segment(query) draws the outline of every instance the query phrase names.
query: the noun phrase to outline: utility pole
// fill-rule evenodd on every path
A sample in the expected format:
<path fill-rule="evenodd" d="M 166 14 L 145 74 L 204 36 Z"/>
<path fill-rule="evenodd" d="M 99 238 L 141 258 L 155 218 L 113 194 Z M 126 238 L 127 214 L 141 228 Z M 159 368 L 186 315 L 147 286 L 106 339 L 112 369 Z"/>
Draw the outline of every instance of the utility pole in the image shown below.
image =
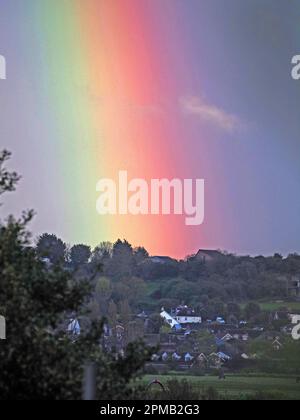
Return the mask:
<path fill-rule="evenodd" d="M 91 401 L 96 399 L 96 367 L 95 363 L 89 363 L 85 366 L 84 373 L 83 388 L 82 399 L 85 401 Z"/>

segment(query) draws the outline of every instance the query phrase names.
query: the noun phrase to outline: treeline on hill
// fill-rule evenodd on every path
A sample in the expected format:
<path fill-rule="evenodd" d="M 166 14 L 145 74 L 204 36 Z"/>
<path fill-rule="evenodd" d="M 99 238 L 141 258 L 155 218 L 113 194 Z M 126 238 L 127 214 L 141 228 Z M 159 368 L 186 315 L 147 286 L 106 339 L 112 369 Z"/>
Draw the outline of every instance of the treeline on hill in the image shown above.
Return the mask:
<path fill-rule="evenodd" d="M 288 283 L 292 277 L 300 273 L 300 255 L 293 254 L 284 259 L 279 253 L 271 257 L 263 257 L 237 256 L 220 252 L 212 261 L 206 261 L 195 256 L 190 256 L 183 260 L 164 259 L 164 263 L 157 263 L 143 247 L 134 248 L 126 241 L 118 240 L 115 244 L 107 243 L 102 243 L 92 251 L 87 245 L 77 245 L 69 247 L 54 235 L 44 234 L 39 239 L 36 246 L 37 253 L 42 258 L 48 258 L 52 264 L 62 260 L 67 270 L 73 271 L 75 276 L 82 276 L 99 269 L 99 276 L 95 285 L 96 290 L 92 306 L 92 311 L 95 316 L 105 316 L 123 312 L 123 318 L 127 316 L 126 312 L 134 312 L 144 310 L 156 312 L 162 307 L 171 308 L 179 304 L 184 303 L 193 307 L 205 318 L 211 318 L 217 313 L 224 316 L 233 315 L 237 317 L 241 316 L 241 303 L 254 301 L 262 299 L 286 299 Z M 252 312 L 256 312 L 259 308 L 252 306 Z M 251 313 L 251 304 L 248 309 Z"/>

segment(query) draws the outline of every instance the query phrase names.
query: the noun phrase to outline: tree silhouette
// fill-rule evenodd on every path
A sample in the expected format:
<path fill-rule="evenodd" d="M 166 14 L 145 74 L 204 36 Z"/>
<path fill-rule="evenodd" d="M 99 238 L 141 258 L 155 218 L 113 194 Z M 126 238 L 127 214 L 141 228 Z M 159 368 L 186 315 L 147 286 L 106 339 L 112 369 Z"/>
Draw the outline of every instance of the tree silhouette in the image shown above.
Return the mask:
<path fill-rule="evenodd" d="M 38 256 L 42 258 L 46 258 L 50 260 L 54 264 L 61 263 L 65 262 L 66 252 L 67 247 L 65 243 L 55 235 L 45 233 L 39 237 L 37 242 L 36 249 Z"/>

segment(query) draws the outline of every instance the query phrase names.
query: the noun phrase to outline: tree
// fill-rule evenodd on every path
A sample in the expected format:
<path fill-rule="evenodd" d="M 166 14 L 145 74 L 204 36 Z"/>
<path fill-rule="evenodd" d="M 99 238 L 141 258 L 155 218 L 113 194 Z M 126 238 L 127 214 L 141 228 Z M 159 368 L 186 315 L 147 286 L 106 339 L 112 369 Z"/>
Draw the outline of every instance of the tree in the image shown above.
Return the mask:
<path fill-rule="evenodd" d="M 127 330 L 127 342 L 130 343 L 136 342 L 138 339 L 142 339 L 144 335 L 145 329 L 143 320 L 139 319 L 129 322 Z"/>
<path fill-rule="evenodd" d="M 5 192 L 10 192 L 15 191 L 16 185 L 20 179 L 20 176 L 15 172 L 11 172 L 6 169 L 5 164 L 11 157 L 11 153 L 6 150 L 5 150 L 1 152 L 0 153 L 0 195 L 1 195 Z"/>
<path fill-rule="evenodd" d="M 233 315 L 235 318 L 239 319 L 241 315 L 241 307 L 236 303 L 232 302 L 227 304 L 227 311 L 229 315 Z"/>
<path fill-rule="evenodd" d="M 59 325 L 63 322 L 63 313 L 78 311 L 89 292 L 88 284 L 84 283 L 75 284 L 69 281 L 69 275 L 59 268 L 49 271 L 41 261 L 37 260 L 34 250 L 29 247 L 29 237 L 26 227 L 31 218 L 31 214 L 20 220 L 16 220 L 11 217 L 6 225 L 1 225 L 0 244 L 0 312 L 5 316 L 7 324 L 7 340 L 0 350 L 0 367 L 1 371 L 0 386 L 0 394 L 3 399 L 18 399 L 70 398 L 72 393 L 79 398 L 80 378 L 85 357 L 89 355 L 83 337 L 76 347 L 64 336 L 59 333 Z M 68 381 L 72 381 L 74 388 L 70 390 L 67 385 Z M 73 366 L 73 373 L 66 373 Z"/>
<path fill-rule="evenodd" d="M 99 320 L 101 317 L 100 305 L 99 304 L 95 299 L 93 299 L 88 303 L 87 308 L 88 306 L 89 318 L 93 321 L 99 321 Z"/>
<path fill-rule="evenodd" d="M 251 302 L 247 304 L 244 310 L 245 315 L 248 321 L 260 315 L 261 311 L 261 309 L 259 305 L 253 302 Z"/>
<path fill-rule="evenodd" d="M 201 353 L 209 354 L 216 350 L 216 346 L 214 336 L 206 331 L 202 331 L 197 333 L 195 340 L 195 348 L 196 352 Z"/>
<path fill-rule="evenodd" d="M 124 300 L 128 300 L 129 304 L 133 307 L 136 308 L 146 293 L 146 286 L 145 282 L 141 279 L 137 277 L 133 277 L 119 282 L 115 285 L 115 296 L 118 301 Z"/>
<path fill-rule="evenodd" d="M 58 264 L 50 267 L 36 257 L 36 252 L 30 245 L 31 236 L 27 226 L 33 215 L 30 211 L 18 220 L 10 216 L 6 224 L 0 223 L 0 313 L 5 316 L 7 324 L 7 340 L 0 345 L 0 399 L 6 400 L 31 399 L 80 399 L 82 386 L 83 368 L 87 361 L 95 362 L 97 367 L 97 399 L 123 399 L 133 397 L 135 391 L 132 385 L 132 381 L 151 354 L 140 342 L 129 346 L 124 357 L 117 360 L 114 356 L 103 353 L 99 344 L 102 336 L 102 325 L 93 323 L 84 329 L 75 344 L 67 335 L 62 328 L 67 314 L 75 313 L 80 321 L 83 309 L 92 292 L 92 279 L 73 281 L 70 273 Z M 7 183 L 0 176 L 0 184 L 4 191 L 12 191 L 17 180 Z"/>
<path fill-rule="evenodd" d="M 91 257 L 92 264 L 93 263 L 98 262 L 102 263 L 102 262 L 111 258 L 112 254 L 113 247 L 112 243 L 108 242 L 101 242 L 93 251 Z"/>
<path fill-rule="evenodd" d="M 149 254 L 145 248 L 143 247 L 138 247 L 134 249 L 134 259 L 137 265 L 138 264 L 139 264 L 146 260 L 148 257 L 149 259 Z"/>
<path fill-rule="evenodd" d="M 131 309 L 129 304 L 127 300 L 123 300 L 125 301 L 120 302 L 120 316 L 125 328 L 127 327 L 131 319 Z"/>
<path fill-rule="evenodd" d="M 124 241 L 118 240 L 113 246 L 112 258 L 110 262 L 109 273 L 115 280 L 121 280 L 126 278 L 131 277 L 134 265 L 133 252 L 132 247 L 125 239 Z"/>
<path fill-rule="evenodd" d="M 147 321 L 147 330 L 148 332 L 152 332 L 154 334 L 158 334 L 162 325 L 163 325 L 163 320 L 159 313 L 155 313 L 151 315 Z"/>
<path fill-rule="evenodd" d="M 66 251 L 67 248 L 65 243 L 55 235 L 45 233 L 39 237 L 37 243 L 36 247 L 37 255 L 41 258 L 47 258 L 54 264 L 62 263 L 65 261 Z"/>
<path fill-rule="evenodd" d="M 117 323 L 117 315 L 118 317 L 117 307 L 114 301 L 112 299 L 109 303 L 108 310 L 108 320 L 111 328 L 115 328 L 115 327 Z"/>
<path fill-rule="evenodd" d="M 91 250 L 89 246 L 85 245 L 75 245 L 71 248 L 70 252 L 70 256 L 71 262 L 76 268 L 81 266 L 82 265 L 87 264 L 91 255 Z"/>
<path fill-rule="evenodd" d="M 112 287 L 110 279 L 102 276 L 96 282 L 94 297 L 95 301 L 98 303 L 100 312 L 98 317 L 106 317 L 108 312 L 108 307 L 112 294 Z"/>

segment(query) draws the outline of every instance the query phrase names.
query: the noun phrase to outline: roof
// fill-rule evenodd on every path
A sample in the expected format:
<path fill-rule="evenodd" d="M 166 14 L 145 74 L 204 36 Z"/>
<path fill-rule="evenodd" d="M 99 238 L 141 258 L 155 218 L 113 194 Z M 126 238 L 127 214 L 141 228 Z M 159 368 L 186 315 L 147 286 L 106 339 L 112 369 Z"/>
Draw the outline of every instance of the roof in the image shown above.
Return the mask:
<path fill-rule="evenodd" d="M 185 317 L 189 316 L 194 317 L 200 317 L 200 315 L 196 314 L 195 310 L 185 305 L 181 305 L 176 308 L 176 310 L 174 316 L 185 316 Z"/>
<path fill-rule="evenodd" d="M 154 263 L 164 264 L 176 261 L 177 260 L 175 260 L 168 256 L 152 256 L 151 258 L 150 256 L 150 260 Z"/>
<path fill-rule="evenodd" d="M 180 325 L 171 315 L 162 308 L 162 313 L 161 311 L 160 315 L 172 328 L 177 325 Z"/>
<path fill-rule="evenodd" d="M 223 255 L 219 250 L 205 250 L 201 249 L 197 252 L 196 257 L 207 257 L 211 259 L 219 257 Z"/>
<path fill-rule="evenodd" d="M 217 355 L 219 357 L 224 360 L 230 360 L 231 358 L 230 356 L 222 352 L 218 352 Z"/>
<path fill-rule="evenodd" d="M 175 316 L 184 317 L 201 317 L 201 316 L 193 311 L 185 310 L 179 310 L 181 311 L 177 312 Z"/>

